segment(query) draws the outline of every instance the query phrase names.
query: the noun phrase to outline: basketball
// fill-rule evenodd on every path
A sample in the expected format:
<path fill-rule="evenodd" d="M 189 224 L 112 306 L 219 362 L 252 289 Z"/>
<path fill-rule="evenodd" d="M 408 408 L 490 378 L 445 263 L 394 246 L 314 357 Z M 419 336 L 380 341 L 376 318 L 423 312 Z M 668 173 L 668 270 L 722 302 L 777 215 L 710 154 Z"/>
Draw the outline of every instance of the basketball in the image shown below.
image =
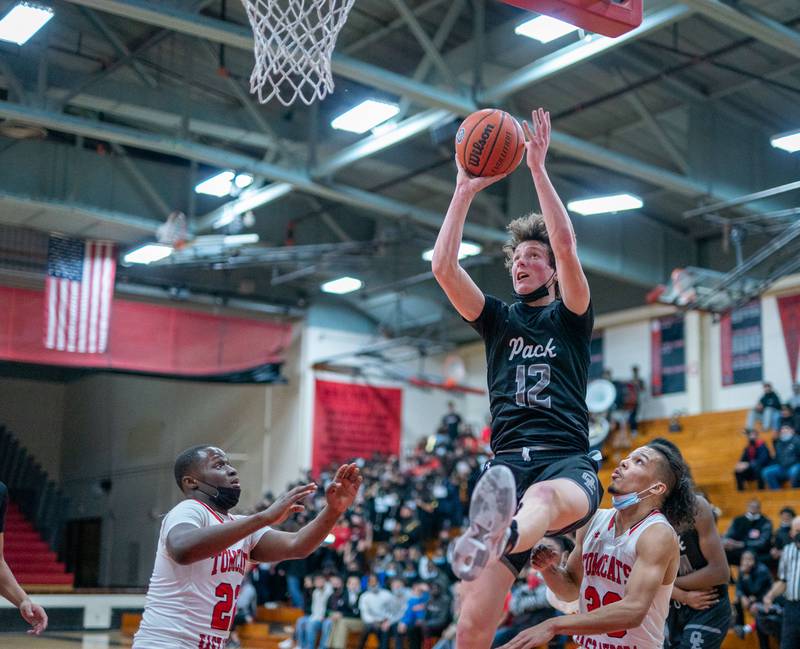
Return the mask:
<path fill-rule="evenodd" d="M 464 169 L 473 176 L 492 176 L 501 175 L 511 171 L 520 163 L 524 152 L 524 135 L 521 127 L 515 118 L 506 112 L 498 109 L 484 109 L 473 113 L 464 120 L 457 131 L 455 141 L 457 158 Z"/>

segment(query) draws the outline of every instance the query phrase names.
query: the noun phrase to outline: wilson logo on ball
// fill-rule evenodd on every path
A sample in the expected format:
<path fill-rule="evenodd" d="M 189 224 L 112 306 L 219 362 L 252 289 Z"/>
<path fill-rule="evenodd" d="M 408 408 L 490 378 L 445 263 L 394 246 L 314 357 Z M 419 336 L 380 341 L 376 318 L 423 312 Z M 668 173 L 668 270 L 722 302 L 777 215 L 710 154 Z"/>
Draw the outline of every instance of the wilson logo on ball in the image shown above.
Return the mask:
<path fill-rule="evenodd" d="M 479 139 L 475 142 L 472 145 L 471 151 L 469 155 L 469 165 L 480 165 L 481 157 L 486 146 L 488 140 L 492 132 L 496 127 L 492 124 L 488 124 L 484 129 Z"/>

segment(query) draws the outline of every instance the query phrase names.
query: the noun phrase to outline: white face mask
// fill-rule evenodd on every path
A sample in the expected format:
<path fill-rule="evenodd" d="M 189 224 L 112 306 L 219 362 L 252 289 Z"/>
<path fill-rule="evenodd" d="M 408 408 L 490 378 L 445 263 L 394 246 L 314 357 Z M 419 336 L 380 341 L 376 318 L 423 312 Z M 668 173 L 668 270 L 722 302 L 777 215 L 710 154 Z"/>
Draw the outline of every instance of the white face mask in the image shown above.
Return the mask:
<path fill-rule="evenodd" d="M 612 505 L 616 510 L 621 511 L 637 504 L 643 500 L 656 494 L 646 493 L 651 489 L 652 489 L 657 485 L 653 485 L 642 491 L 617 495 L 612 495 Z M 643 496 L 640 494 L 648 494 Z"/>

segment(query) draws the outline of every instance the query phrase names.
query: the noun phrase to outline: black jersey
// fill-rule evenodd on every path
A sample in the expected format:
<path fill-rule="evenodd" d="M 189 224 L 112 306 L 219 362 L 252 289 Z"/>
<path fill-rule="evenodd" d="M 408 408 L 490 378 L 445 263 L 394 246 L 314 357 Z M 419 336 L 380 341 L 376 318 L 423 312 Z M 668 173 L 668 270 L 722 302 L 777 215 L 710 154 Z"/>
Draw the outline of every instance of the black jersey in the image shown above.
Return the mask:
<path fill-rule="evenodd" d="M 8 495 L 7 489 L 6 485 L 0 482 L 0 533 L 4 532 L 4 527 L 7 507 Z"/>
<path fill-rule="evenodd" d="M 539 308 L 516 302 L 511 307 L 494 297 L 486 295 L 483 311 L 471 325 L 484 339 L 487 359 L 487 373 L 492 421 L 491 449 L 494 453 L 529 446 L 540 446 L 583 453 L 588 452 L 588 414 L 585 400 L 590 356 L 590 341 L 594 318 L 591 304 L 585 314 L 578 316 L 568 310 L 560 299 Z"/>
<path fill-rule="evenodd" d="M 680 560 L 678 576 L 682 576 L 689 574 L 707 566 L 708 562 L 703 554 L 699 544 L 699 536 L 695 527 L 691 527 L 679 534 Z"/>

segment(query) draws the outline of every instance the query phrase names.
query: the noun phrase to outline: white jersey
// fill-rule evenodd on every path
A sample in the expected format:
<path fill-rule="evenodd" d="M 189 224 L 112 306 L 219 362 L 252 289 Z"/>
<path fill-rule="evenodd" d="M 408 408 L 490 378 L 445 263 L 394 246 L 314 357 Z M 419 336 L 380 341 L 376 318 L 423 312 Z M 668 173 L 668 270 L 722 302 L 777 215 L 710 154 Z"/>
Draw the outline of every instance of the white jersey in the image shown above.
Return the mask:
<path fill-rule="evenodd" d="M 584 537 L 582 559 L 584 576 L 582 581 L 579 604 L 581 614 L 621 600 L 625 593 L 629 576 L 636 559 L 636 544 L 642 533 L 649 527 L 656 524 L 663 524 L 673 529 L 663 514 L 655 510 L 617 538 L 615 530 L 615 509 L 600 509 L 593 517 Z M 641 625 L 630 629 L 588 636 L 574 635 L 575 642 L 585 649 L 662 649 L 665 623 L 668 613 L 672 588 L 671 584 L 659 586 L 649 610 Z"/>
<path fill-rule="evenodd" d="M 235 613 L 235 608 L 251 550 L 268 528 L 261 529 L 213 557 L 181 566 L 169 556 L 166 547 L 167 534 L 178 524 L 189 524 L 199 528 L 221 525 L 242 517 L 220 514 L 198 500 L 187 499 L 175 506 L 164 518 L 160 531 L 154 568 L 147 593 L 145 608 L 140 628 L 134 637 L 133 649 L 225 649 Z"/>

